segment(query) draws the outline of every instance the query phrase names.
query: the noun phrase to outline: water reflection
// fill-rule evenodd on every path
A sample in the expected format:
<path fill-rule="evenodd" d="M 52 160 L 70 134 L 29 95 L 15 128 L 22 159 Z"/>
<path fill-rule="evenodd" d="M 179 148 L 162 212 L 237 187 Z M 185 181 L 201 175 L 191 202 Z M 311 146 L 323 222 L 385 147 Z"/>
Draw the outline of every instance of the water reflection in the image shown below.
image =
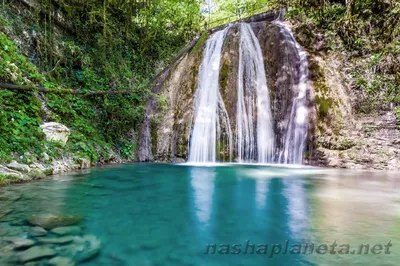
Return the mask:
<path fill-rule="evenodd" d="M 195 167 L 190 170 L 191 182 L 191 186 L 193 191 L 194 197 L 194 206 L 196 215 L 200 223 L 208 224 L 212 213 L 212 206 L 214 191 L 214 182 L 216 173 L 214 167 Z"/>
<path fill-rule="evenodd" d="M 49 213 L 75 214 L 83 217 L 83 222 L 79 225 L 83 231 L 82 235 L 93 235 L 102 241 L 101 254 L 84 265 L 172 265 L 176 266 L 191 265 L 211 265 L 215 266 L 230 265 L 395 265 L 400 254 L 400 179 L 377 172 L 334 171 L 321 169 L 286 169 L 278 167 L 242 166 L 212 167 L 195 167 L 151 164 L 143 164 L 95 170 L 89 174 L 76 177 L 64 177 L 59 180 L 35 182 L 0 189 L 0 206 L 3 214 L 5 209 L 11 211 L 0 219 L 0 234 L 27 237 L 26 230 L 29 226 L 21 222 L 32 214 Z M 283 244 L 287 239 L 293 243 L 311 241 L 317 244 L 330 244 L 334 241 L 354 245 L 365 243 L 373 244 L 380 243 L 385 244 L 391 239 L 393 246 L 392 255 L 345 256 L 333 255 L 282 255 L 271 258 L 265 255 L 204 255 L 206 244 L 245 244 L 248 240 L 253 244 Z M 5 195 L 11 200 L 3 200 Z M 49 233 L 48 237 L 57 237 Z"/>
<path fill-rule="evenodd" d="M 258 180 L 256 180 L 256 192 L 255 194 L 256 198 L 256 202 L 259 209 L 263 209 L 266 205 L 266 198 L 268 191 L 268 181 Z"/>
<path fill-rule="evenodd" d="M 287 210 L 289 217 L 289 227 L 293 238 L 298 239 L 304 238 L 305 232 L 307 228 L 308 223 L 308 219 L 307 206 L 308 206 L 305 189 L 303 185 L 303 180 L 300 178 L 294 178 L 289 180 L 285 179 L 283 180 L 285 188 L 283 191 L 283 193 L 286 198 L 288 202 Z"/>

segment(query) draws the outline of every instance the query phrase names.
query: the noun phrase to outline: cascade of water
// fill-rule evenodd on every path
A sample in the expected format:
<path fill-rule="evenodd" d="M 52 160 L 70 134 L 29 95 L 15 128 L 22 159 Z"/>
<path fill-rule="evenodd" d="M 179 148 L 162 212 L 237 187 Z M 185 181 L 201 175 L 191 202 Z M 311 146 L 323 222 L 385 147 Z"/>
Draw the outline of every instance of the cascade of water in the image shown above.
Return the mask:
<path fill-rule="evenodd" d="M 307 100 L 308 78 L 308 61 L 306 52 L 295 39 L 290 29 L 285 24 L 278 22 L 273 23 L 280 28 L 285 37 L 286 41 L 293 43 L 298 53 L 300 62 L 299 73 L 299 81 L 295 88 L 297 93 L 293 100 L 290 117 L 284 142 L 284 149 L 280 152 L 279 159 L 279 163 L 292 164 L 302 164 L 308 130 L 308 115 Z"/>
<path fill-rule="evenodd" d="M 237 158 L 240 162 L 245 161 L 253 161 L 257 159 L 259 163 L 266 163 L 272 161 L 274 145 L 274 134 L 272 124 L 272 119 L 269 95 L 262 53 L 259 42 L 249 24 L 242 23 L 240 26 L 240 37 L 238 83 L 237 115 L 236 128 L 236 140 Z M 253 122 L 256 118 L 257 126 L 255 129 Z M 256 141 L 254 132 L 256 130 Z M 257 155 L 255 148 L 257 146 Z"/>
<path fill-rule="evenodd" d="M 223 44 L 228 28 L 213 34 L 207 41 L 199 73 L 198 87 L 196 92 L 195 99 L 194 125 L 190 142 L 189 157 L 188 161 L 193 163 L 216 162 L 216 157 L 217 113 L 219 89 L 219 82 L 220 62 Z"/>

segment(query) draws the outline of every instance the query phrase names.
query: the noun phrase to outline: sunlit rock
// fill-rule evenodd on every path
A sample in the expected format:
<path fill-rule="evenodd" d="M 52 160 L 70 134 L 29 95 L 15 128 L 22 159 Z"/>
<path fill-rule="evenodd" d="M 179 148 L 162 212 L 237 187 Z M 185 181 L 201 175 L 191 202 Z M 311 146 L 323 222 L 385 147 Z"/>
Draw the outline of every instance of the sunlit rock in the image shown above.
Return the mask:
<path fill-rule="evenodd" d="M 45 135 L 46 136 L 46 140 L 49 141 L 60 142 L 63 146 L 67 143 L 70 132 L 69 128 L 62 124 L 54 122 L 48 122 L 50 123 L 45 123 L 42 125 L 40 127 Z"/>

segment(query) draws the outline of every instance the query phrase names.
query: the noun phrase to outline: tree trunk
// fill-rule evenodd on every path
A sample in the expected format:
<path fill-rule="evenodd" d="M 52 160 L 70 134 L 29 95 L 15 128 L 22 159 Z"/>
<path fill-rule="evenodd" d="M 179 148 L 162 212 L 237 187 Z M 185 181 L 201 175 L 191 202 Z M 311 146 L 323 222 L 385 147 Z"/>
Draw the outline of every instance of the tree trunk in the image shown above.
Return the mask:
<path fill-rule="evenodd" d="M 84 95 L 125 95 L 134 94 L 135 92 L 134 90 L 120 91 L 111 91 L 113 90 L 107 91 L 92 91 L 88 90 L 66 89 L 47 89 L 43 87 L 39 87 L 27 85 L 18 85 L 6 83 L 0 83 L 0 89 L 3 89 L 24 92 L 39 92 L 48 93 L 61 94 Z"/>
<path fill-rule="evenodd" d="M 347 0 L 346 7 L 347 7 L 346 14 L 347 18 L 351 18 L 353 16 L 355 4 L 355 0 Z"/>

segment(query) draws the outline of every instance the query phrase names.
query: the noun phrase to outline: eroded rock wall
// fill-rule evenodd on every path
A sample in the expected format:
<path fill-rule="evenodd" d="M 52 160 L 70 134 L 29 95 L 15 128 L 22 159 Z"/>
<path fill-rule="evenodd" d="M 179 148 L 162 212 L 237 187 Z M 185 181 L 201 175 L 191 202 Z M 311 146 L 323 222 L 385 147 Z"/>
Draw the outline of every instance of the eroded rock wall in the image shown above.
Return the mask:
<path fill-rule="evenodd" d="M 206 38 L 199 40 L 195 46 L 188 52 L 181 57 L 181 59 L 174 63 L 164 75 L 160 77 L 162 81 L 156 85 L 155 92 L 159 94 L 148 102 L 145 119 L 142 128 L 138 156 L 139 161 L 181 162 L 187 160 L 188 150 L 188 138 L 190 133 L 192 117 L 194 108 L 193 103 L 197 86 L 197 76 L 201 62 L 204 47 Z"/>

